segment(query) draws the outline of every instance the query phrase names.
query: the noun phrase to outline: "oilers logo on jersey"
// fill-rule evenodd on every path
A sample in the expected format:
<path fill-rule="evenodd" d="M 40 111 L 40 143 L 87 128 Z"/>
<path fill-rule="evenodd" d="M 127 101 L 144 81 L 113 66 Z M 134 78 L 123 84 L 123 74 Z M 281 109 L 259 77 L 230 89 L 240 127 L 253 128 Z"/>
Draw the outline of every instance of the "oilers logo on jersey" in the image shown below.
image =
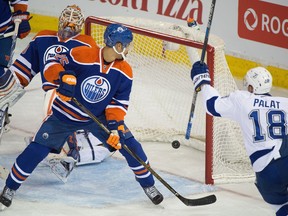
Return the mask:
<path fill-rule="evenodd" d="M 69 54 L 69 49 L 66 47 L 62 45 L 53 45 L 49 47 L 48 47 L 45 52 L 43 57 L 44 65 L 47 61 L 52 60 L 60 60 L 61 64 L 63 65 L 68 63 L 68 59 L 66 54 Z"/>
<path fill-rule="evenodd" d="M 105 99 L 109 93 L 111 89 L 111 88 L 110 84 L 106 78 L 99 76 L 92 76 L 87 78 L 82 82 L 81 87 L 81 93 L 84 99 L 89 102 L 92 103 L 97 103 Z"/>

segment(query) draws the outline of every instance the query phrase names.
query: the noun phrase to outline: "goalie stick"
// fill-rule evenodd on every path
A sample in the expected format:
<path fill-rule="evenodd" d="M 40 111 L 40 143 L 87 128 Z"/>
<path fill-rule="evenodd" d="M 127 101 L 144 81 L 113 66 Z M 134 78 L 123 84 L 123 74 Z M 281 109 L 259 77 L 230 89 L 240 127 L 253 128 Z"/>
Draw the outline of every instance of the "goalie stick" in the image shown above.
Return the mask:
<path fill-rule="evenodd" d="M 209 16 L 206 31 L 203 46 L 200 60 L 201 64 L 203 64 L 205 59 L 206 50 L 207 48 L 210 31 L 211 26 L 214 12 L 215 7 L 216 3 L 216 0 L 212 0 Z M 185 136 L 186 139 L 188 140 L 190 137 L 192 126 L 192 120 L 194 116 L 194 114 L 196 103 L 198 93 L 200 90 L 201 89 L 196 89 L 194 92 L 193 96 L 192 101 L 189 118 Z"/>
<path fill-rule="evenodd" d="M 8 36 L 12 36 L 12 42 L 10 55 L 9 60 L 7 67 L 8 68 L 12 65 L 13 59 L 14 54 L 16 45 L 18 32 L 19 28 L 19 26 L 22 21 L 21 19 L 15 19 L 14 21 L 15 25 L 14 30 L 15 31 L 11 32 L 11 35 L 8 35 L 9 33 L 2 35 L 6 37 Z"/>
<path fill-rule="evenodd" d="M 122 144 L 123 148 L 133 157 L 142 165 L 148 170 L 168 189 L 179 199 L 187 206 L 198 206 L 211 204 L 215 202 L 216 202 L 216 196 L 214 195 L 209 195 L 201 198 L 191 199 L 186 198 L 182 196 L 176 191 L 174 190 L 172 186 L 171 186 L 148 165 L 136 154 L 129 149 L 126 144 Z M 84 106 L 75 98 L 72 98 L 72 101 L 95 122 L 102 129 L 108 134 L 112 133 L 111 132 L 97 117 Z"/>

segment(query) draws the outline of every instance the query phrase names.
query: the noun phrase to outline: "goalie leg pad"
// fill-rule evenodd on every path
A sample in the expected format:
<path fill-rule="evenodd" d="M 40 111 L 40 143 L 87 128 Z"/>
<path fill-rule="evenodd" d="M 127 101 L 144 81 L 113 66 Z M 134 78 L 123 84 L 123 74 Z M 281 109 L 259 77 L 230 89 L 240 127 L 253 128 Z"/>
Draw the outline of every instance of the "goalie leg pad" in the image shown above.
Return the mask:
<path fill-rule="evenodd" d="M 21 85 L 19 84 L 17 79 L 9 69 L 4 73 L 4 75 L 0 77 L 0 107 L 2 107 L 6 104 L 9 104 L 9 107 L 11 107 L 24 95 L 25 91 Z"/>
<path fill-rule="evenodd" d="M 110 156 L 111 153 L 110 152 L 108 149 L 101 145 L 96 145 L 98 146 L 94 146 L 93 149 L 88 148 L 84 148 L 80 149 L 79 154 L 79 159 L 76 165 L 79 166 L 83 165 L 96 163 L 100 163 Z"/>
<path fill-rule="evenodd" d="M 73 144 L 68 142 L 70 149 L 70 150 L 67 155 L 72 157 L 78 161 L 76 165 L 78 166 L 88 164 L 99 163 L 106 159 L 106 158 L 110 156 L 110 152 L 107 148 L 103 146 L 102 142 L 97 138 L 90 132 L 85 130 L 78 130 L 76 133 L 75 143 Z"/>

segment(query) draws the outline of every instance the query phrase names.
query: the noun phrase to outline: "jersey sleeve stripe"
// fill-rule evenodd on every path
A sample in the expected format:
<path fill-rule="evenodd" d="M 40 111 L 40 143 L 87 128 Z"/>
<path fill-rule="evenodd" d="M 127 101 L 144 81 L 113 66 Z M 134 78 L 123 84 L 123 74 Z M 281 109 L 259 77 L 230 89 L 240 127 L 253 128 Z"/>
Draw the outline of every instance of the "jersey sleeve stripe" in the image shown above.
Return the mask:
<path fill-rule="evenodd" d="M 216 116 L 221 117 L 221 116 L 215 109 L 215 102 L 218 97 L 216 96 L 214 97 L 213 97 L 206 102 L 207 104 L 207 111 L 214 116 Z"/>
<path fill-rule="evenodd" d="M 43 82 L 42 87 L 43 90 L 46 91 L 57 88 L 59 86 L 52 83 L 48 82 Z"/>
<path fill-rule="evenodd" d="M 19 70 L 16 71 L 21 71 L 21 73 L 23 73 L 31 80 L 34 76 L 28 68 L 27 66 L 22 64 L 22 62 L 16 60 L 13 65 L 13 66 Z"/>
<path fill-rule="evenodd" d="M 21 64 L 29 70 L 31 69 L 31 72 L 33 75 L 35 75 L 36 74 L 34 71 L 34 74 L 32 73 L 32 69 L 30 68 L 32 68 L 31 62 L 28 61 L 24 56 L 20 55 L 16 60 L 15 62 L 19 62 L 19 64 Z"/>
<path fill-rule="evenodd" d="M 251 161 L 252 165 L 253 165 L 255 161 L 259 159 L 261 157 L 269 153 L 273 150 L 275 146 L 273 146 L 272 149 L 265 149 L 258 151 L 255 152 L 251 155 L 249 157 Z"/>
<path fill-rule="evenodd" d="M 127 100 L 118 100 L 115 98 L 112 99 L 118 103 L 116 104 L 122 104 L 128 106 L 129 105 L 129 101 Z"/>

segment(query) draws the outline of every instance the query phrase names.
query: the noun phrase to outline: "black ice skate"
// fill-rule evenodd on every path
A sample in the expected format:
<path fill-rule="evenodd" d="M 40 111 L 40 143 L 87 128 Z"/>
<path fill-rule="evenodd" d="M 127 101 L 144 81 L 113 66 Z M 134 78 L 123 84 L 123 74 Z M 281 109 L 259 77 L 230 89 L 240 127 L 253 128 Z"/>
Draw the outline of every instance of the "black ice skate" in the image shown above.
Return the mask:
<path fill-rule="evenodd" d="M 153 186 L 144 188 L 143 189 L 145 193 L 154 204 L 156 205 L 160 204 L 163 200 L 163 195 L 157 190 L 155 186 Z"/>
<path fill-rule="evenodd" d="M 13 198 L 16 192 L 16 191 L 11 189 L 6 186 L 5 186 L 0 196 L 0 204 L 1 202 L 4 206 L 9 207 L 11 205 L 12 201 Z M 1 207 L 1 210 L 5 209 Z"/>

